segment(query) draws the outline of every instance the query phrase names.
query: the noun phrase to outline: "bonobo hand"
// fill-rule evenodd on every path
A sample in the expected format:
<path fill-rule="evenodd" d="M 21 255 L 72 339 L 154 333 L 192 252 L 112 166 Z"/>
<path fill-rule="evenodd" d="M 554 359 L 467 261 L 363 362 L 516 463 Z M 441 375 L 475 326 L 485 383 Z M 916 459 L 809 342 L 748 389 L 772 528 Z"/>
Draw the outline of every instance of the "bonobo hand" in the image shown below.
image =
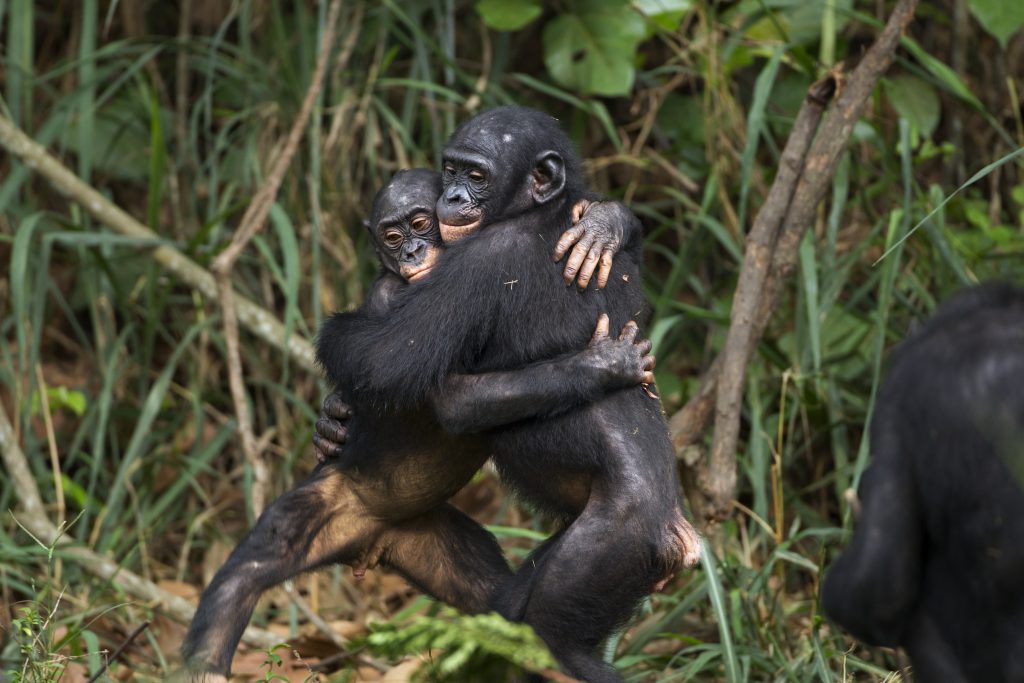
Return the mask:
<path fill-rule="evenodd" d="M 604 288 L 611 273 L 614 255 L 621 246 L 626 227 L 633 218 L 630 211 L 622 203 L 608 201 L 596 202 L 581 200 L 573 206 L 573 226 L 563 233 L 555 247 L 554 260 L 559 261 L 572 246 L 572 251 L 567 261 L 563 274 L 566 284 L 571 284 L 575 277 L 579 288 L 586 289 L 598 264 L 597 288 Z"/>
<path fill-rule="evenodd" d="M 341 396 L 337 391 L 325 397 L 319 417 L 315 425 L 315 432 L 313 436 L 313 444 L 318 463 L 330 458 L 340 456 L 343 444 L 347 441 L 347 432 L 346 421 L 352 414 L 351 408 L 343 402 Z"/>
<path fill-rule="evenodd" d="M 590 365 L 602 373 L 608 388 L 624 388 L 640 384 L 645 386 L 654 383 L 654 375 L 655 357 L 649 353 L 652 347 L 650 340 L 644 339 L 637 341 L 638 327 L 634 321 L 627 322 L 617 339 L 609 337 L 609 317 L 603 313 L 599 318 L 592 338 L 587 348 L 582 354 Z"/>

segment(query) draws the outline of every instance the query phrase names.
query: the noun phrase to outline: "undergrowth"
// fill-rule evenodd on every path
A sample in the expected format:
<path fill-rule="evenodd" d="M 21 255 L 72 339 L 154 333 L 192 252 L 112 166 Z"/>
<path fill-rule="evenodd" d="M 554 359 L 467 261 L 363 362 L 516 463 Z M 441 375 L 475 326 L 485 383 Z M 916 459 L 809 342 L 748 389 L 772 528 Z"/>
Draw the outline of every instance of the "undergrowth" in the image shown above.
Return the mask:
<path fill-rule="evenodd" d="M 745 233 L 774 175 L 793 117 L 808 86 L 835 63 L 860 57 L 892 3 L 845 0 L 783 2 L 688 0 L 543 2 L 347 1 L 324 90 L 270 220 L 236 268 L 234 286 L 309 339 L 328 312 L 358 305 L 376 269 L 361 223 L 375 190 L 398 168 L 437 164 L 444 140 L 458 122 L 485 107 L 514 102 L 552 112 L 577 141 L 592 186 L 629 204 L 646 226 L 645 277 L 662 399 L 669 414 L 678 409 L 723 341 Z M 630 681 L 819 681 L 892 679 L 896 653 L 859 645 L 821 618 L 816 597 L 822 573 L 851 527 L 847 498 L 870 459 L 864 432 L 889 348 L 957 287 L 992 278 L 1024 280 L 1024 181 L 1021 170 L 1024 45 L 1015 4 L 968 0 L 969 17 L 950 17 L 948 2 L 923 1 L 892 68 L 858 126 L 800 254 L 799 269 L 749 368 L 735 518 L 711 532 L 703 563 L 651 598 L 605 651 Z M 78 518 L 66 535 L 175 594 L 192 599 L 252 522 L 248 466 L 237 443 L 217 303 L 163 272 L 150 257 L 154 244 L 113 234 L 20 164 L 4 155 L 0 170 L 0 396 L 54 523 Z M 224 248 L 296 113 L 314 64 L 327 3 L 263 0 L 163 3 L 0 1 L 1 112 L 176 249 L 205 266 Z M 235 669 L 253 677 L 318 673 L 323 680 L 372 680 L 407 655 L 417 654 L 425 675 L 494 681 L 511 662 L 536 671 L 552 665 L 543 648 L 510 624 L 438 610 L 395 578 L 376 574 L 360 588 L 338 567 L 294 582 L 303 599 L 354 646 L 342 657 L 283 591 L 264 599 L 253 621 L 280 633 L 304 658 L 296 667 L 288 652 L 236 660 Z M 41 548 L 15 521 L 18 492 L 0 472 L 0 668 L 11 680 L 46 681 L 94 672 L 137 623 L 156 619 L 103 676 L 161 681 L 172 669 L 184 627 L 85 570 L 67 547 Z M 309 443 L 324 384 L 277 349 L 243 333 L 246 391 L 276 496 L 314 465 Z M 484 473 L 456 502 L 492 526 L 516 562 L 548 531 Z"/>

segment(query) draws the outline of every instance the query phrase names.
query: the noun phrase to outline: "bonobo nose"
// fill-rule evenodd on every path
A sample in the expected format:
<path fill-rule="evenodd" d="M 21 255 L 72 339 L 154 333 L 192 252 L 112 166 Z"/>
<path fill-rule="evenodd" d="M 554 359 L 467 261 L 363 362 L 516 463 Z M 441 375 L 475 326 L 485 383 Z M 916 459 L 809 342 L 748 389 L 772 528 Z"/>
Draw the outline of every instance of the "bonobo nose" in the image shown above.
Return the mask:
<path fill-rule="evenodd" d="M 465 198 L 462 192 L 456 187 L 451 187 L 446 190 L 443 196 L 445 203 L 449 205 L 457 205 L 465 203 Z"/>
<path fill-rule="evenodd" d="M 417 240 L 417 241 L 405 244 L 404 252 L 407 257 L 418 257 L 422 256 L 426 249 L 426 244 L 422 241 Z"/>

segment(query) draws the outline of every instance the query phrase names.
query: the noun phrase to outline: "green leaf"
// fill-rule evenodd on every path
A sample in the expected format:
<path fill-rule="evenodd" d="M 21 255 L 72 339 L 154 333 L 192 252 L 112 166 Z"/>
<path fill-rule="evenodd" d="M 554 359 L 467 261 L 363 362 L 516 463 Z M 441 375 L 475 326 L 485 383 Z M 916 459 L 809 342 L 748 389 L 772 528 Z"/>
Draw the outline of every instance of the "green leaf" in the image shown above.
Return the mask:
<path fill-rule="evenodd" d="M 546 65 L 553 78 L 564 86 L 584 93 L 608 96 L 621 96 L 629 93 L 634 81 L 636 50 L 644 35 L 644 18 L 625 3 L 583 0 L 572 4 L 573 12 L 556 17 L 544 27 L 543 37 Z"/>
<path fill-rule="evenodd" d="M 87 403 L 85 395 L 80 391 L 67 389 L 66 387 L 47 387 L 47 398 L 52 412 L 60 408 L 67 408 L 80 417 L 84 414 Z"/>
<path fill-rule="evenodd" d="M 996 38 L 1004 50 L 1009 38 L 1024 26 L 1024 3 L 1019 0 L 968 0 L 968 5 L 971 12 L 986 31 Z"/>
<path fill-rule="evenodd" d="M 692 0 L 634 0 L 632 4 L 635 9 L 662 28 L 670 31 L 676 29 L 684 16 L 691 8 L 693 4 Z"/>
<path fill-rule="evenodd" d="M 541 15 L 542 11 L 541 0 L 479 0 L 476 4 L 476 9 L 487 26 L 493 29 L 501 31 L 515 31 L 521 29 Z"/>
<path fill-rule="evenodd" d="M 910 75 L 898 75 L 889 80 L 888 96 L 893 106 L 899 114 L 915 126 L 918 132 L 924 137 L 930 137 L 939 122 L 941 104 L 933 87 L 925 81 Z"/>

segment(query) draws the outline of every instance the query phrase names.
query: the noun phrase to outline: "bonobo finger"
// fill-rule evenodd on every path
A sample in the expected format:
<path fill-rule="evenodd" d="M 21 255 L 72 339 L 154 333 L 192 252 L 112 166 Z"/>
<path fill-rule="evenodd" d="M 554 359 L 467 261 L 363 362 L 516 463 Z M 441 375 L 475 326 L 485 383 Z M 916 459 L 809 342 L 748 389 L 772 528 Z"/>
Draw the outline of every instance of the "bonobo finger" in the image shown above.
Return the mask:
<path fill-rule="evenodd" d="M 346 404 L 338 393 L 332 393 L 325 398 L 322 407 L 322 411 L 328 416 L 337 420 L 344 420 L 352 415 L 351 407 Z"/>
<path fill-rule="evenodd" d="M 619 340 L 632 344 L 633 343 L 638 332 L 638 327 L 635 321 L 631 320 L 625 324 L 620 333 Z"/>
<path fill-rule="evenodd" d="M 641 384 L 646 385 L 651 385 L 655 383 L 654 373 L 646 370 L 643 374 L 643 378 Z M 647 391 L 648 395 L 652 397 L 656 397 L 648 387 Z"/>
<path fill-rule="evenodd" d="M 590 201 L 585 199 L 581 199 L 573 206 L 572 213 L 572 220 L 573 224 L 578 223 L 591 205 Z"/>
<path fill-rule="evenodd" d="M 341 447 L 317 434 L 313 434 L 313 440 L 315 454 L 319 463 L 338 456 L 341 452 Z"/>
<path fill-rule="evenodd" d="M 601 314 L 597 321 L 595 330 L 591 340 L 591 345 L 607 338 L 609 331 L 609 318 L 607 314 Z"/>
<path fill-rule="evenodd" d="M 582 226 L 574 226 L 564 231 L 556 244 L 553 256 L 553 261 L 558 261 L 563 257 L 570 247 L 577 243 L 580 238 L 584 235 L 586 229 Z"/>
<path fill-rule="evenodd" d="M 642 359 L 642 369 L 646 371 L 653 371 L 655 367 L 656 363 L 656 356 L 652 355 L 645 355 Z"/>
<path fill-rule="evenodd" d="M 601 248 L 600 244 L 595 244 L 588 252 L 581 269 L 581 271 L 577 279 L 577 283 L 580 289 L 586 289 L 596 269 L 599 262 Z"/>
<path fill-rule="evenodd" d="M 580 240 L 573 248 L 568 259 L 563 273 L 563 277 L 567 285 L 571 284 L 585 259 L 588 252 L 594 240 L 594 236 L 584 234 Z"/>
<path fill-rule="evenodd" d="M 598 289 L 603 289 L 608 282 L 613 264 L 613 250 L 609 249 L 605 249 L 601 254 L 600 263 L 597 279 L 597 285 Z"/>
<path fill-rule="evenodd" d="M 347 429 L 344 424 L 336 420 L 331 419 L 322 415 L 317 421 L 315 425 L 315 432 L 326 439 L 334 442 L 338 444 L 344 444 L 347 440 Z"/>
<path fill-rule="evenodd" d="M 640 354 L 645 355 L 651 351 L 652 347 L 652 342 L 648 339 L 643 339 L 635 343 L 636 348 Z"/>

